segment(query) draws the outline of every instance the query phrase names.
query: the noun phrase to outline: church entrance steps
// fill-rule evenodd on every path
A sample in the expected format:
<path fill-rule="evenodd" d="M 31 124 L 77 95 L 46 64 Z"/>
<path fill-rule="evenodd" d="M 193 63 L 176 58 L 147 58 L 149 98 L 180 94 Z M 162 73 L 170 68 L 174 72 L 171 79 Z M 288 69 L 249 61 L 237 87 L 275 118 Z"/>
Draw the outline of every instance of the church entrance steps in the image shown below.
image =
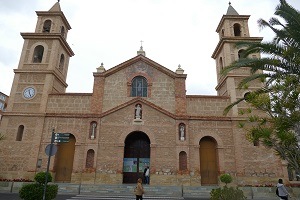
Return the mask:
<path fill-rule="evenodd" d="M 77 195 L 71 198 L 65 199 L 68 200 L 134 200 L 136 199 L 134 195 L 128 196 L 103 196 L 85 195 Z M 184 198 L 182 197 L 164 197 L 150 196 L 146 196 L 146 194 L 143 198 L 143 200 L 184 200 Z"/>
<path fill-rule="evenodd" d="M 112 197 L 116 197 L 120 196 L 129 198 L 134 196 L 134 189 L 137 184 L 121 184 L 113 185 L 101 184 L 97 185 L 91 184 L 82 184 L 60 183 L 53 183 L 58 185 L 58 194 L 64 195 L 72 195 L 76 196 L 81 195 L 89 196 L 90 195 L 97 196 L 98 198 L 108 196 Z M 209 199 L 211 190 L 220 186 L 166 186 L 148 185 L 144 185 L 145 191 L 145 196 L 148 198 L 155 197 L 168 198 L 179 199 L 183 197 L 186 198 L 202 198 Z M 276 199 L 275 187 L 239 187 L 239 189 L 243 190 L 245 196 L 249 199 L 258 199 L 262 200 L 267 199 Z M 17 193 L 23 184 L 30 184 L 30 182 L 0 182 L 0 193 Z M 300 187 L 288 187 L 290 194 L 297 199 L 300 199 Z"/>

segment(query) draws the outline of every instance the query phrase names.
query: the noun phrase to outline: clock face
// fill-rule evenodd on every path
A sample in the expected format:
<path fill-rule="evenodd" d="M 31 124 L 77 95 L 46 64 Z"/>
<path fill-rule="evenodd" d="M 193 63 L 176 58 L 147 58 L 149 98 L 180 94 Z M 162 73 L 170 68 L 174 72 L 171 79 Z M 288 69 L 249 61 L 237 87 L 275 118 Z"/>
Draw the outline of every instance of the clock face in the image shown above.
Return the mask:
<path fill-rule="evenodd" d="M 32 87 L 28 87 L 24 89 L 23 94 L 24 98 L 29 99 L 33 98 L 34 97 L 36 93 L 34 88 Z"/>

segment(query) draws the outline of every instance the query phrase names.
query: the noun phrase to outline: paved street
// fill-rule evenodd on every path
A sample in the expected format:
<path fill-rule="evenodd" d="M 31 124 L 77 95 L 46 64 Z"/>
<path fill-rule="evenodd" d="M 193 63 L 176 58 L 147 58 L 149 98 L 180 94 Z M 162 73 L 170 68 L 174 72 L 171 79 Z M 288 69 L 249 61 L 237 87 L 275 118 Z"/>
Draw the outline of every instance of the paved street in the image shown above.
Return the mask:
<path fill-rule="evenodd" d="M 63 195 L 59 194 L 55 200 L 135 200 L 135 198 L 133 195 L 132 197 L 128 196 L 103 196 L 83 195 Z M 209 200 L 209 198 L 192 198 L 172 197 L 149 197 L 145 196 L 144 200 Z M 19 197 L 18 193 L 0 193 L 0 200 L 21 200 Z"/>

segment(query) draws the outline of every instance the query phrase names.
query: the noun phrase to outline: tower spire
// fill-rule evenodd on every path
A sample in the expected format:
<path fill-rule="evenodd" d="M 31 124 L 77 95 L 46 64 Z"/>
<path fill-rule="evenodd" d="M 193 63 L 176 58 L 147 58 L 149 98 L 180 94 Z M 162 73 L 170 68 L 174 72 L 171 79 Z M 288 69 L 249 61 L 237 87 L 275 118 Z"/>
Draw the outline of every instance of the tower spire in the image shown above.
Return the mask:
<path fill-rule="evenodd" d="M 226 15 L 239 15 L 237 11 L 231 6 L 231 2 L 229 0 L 229 3 L 227 4 L 229 4 Z"/>

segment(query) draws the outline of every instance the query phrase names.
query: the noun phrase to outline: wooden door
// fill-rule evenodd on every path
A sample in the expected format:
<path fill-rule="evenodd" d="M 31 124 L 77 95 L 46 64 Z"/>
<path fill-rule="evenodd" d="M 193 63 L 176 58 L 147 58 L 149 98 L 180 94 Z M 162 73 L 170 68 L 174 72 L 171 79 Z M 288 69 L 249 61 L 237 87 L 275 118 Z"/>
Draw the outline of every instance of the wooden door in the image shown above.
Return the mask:
<path fill-rule="evenodd" d="M 201 184 L 204 185 L 217 185 L 218 183 L 218 175 L 217 154 L 216 147 L 217 145 L 214 139 L 209 137 L 206 137 L 200 140 L 200 166 L 201 180 Z"/>
<path fill-rule="evenodd" d="M 70 135 L 70 139 L 68 143 L 62 143 L 58 144 L 58 150 L 55 157 L 55 164 L 54 168 L 56 173 L 55 176 L 55 182 L 71 182 L 71 177 L 72 173 L 74 156 L 75 148 L 75 137 L 72 135 Z"/>

